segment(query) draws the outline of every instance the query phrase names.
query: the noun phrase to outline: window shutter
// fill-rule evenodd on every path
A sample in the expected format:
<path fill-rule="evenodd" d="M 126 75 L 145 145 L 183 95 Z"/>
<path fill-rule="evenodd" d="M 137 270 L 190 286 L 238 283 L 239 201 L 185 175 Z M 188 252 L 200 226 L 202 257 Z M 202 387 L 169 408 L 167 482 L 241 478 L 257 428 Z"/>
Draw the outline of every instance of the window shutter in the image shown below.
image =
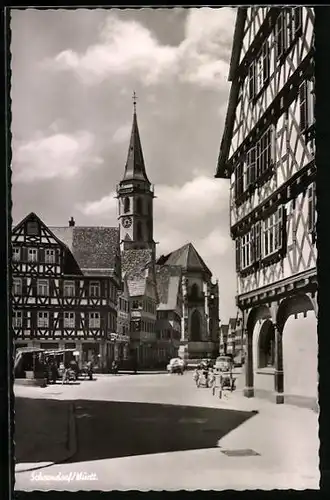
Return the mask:
<path fill-rule="evenodd" d="M 54 279 L 50 279 L 49 282 L 49 295 L 50 297 L 54 297 L 55 295 L 55 281 Z"/>
<path fill-rule="evenodd" d="M 44 263 L 45 261 L 45 249 L 43 248 L 39 248 L 38 257 L 39 262 Z"/>
<path fill-rule="evenodd" d="M 27 294 L 27 280 L 26 278 L 22 278 L 22 294 L 24 298 Z"/>
<path fill-rule="evenodd" d="M 28 258 L 28 251 L 27 247 L 22 247 L 21 251 L 22 259 L 23 262 L 27 262 Z"/>
<path fill-rule="evenodd" d="M 101 313 L 100 320 L 100 329 L 101 333 L 105 332 L 106 328 L 106 318 L 105 314 L 107 313 Z"/>
<path fill-rule="evenodd" d="M 314 85 L 312 81 L 308 79 L 307 84 L 307 102 L 308 114 L 307 112 L 308 118 L 308 127 L 312 125 L 313 125 L 314 121 L 315 101 L 315 96 Z"/>
<path fill-rule="evenodd" d="M 54 313 L 53 311 L 49 311 L 49 330 L 54 331 Z"/>
<path fill-rule="evenodd" d="M 254 63 L 252 63 L 249 68 L 248 76 L 249 84 L 249 98 L 252 99 L 254 98 L 255 94 L 255 67 Z"/>
<path fill-rule="evenodd" d="M 302 8 L 300 7 L 295 7 L 293 10 L 293 20 L 294 30 L 294 34 L 297 35 L 299 34 L 302 28 Z"/>
<path fill-rule="evenodd" d="M 250 261 L 252 265 L 256 260 L 255 243 L 255 226 L 252 226 L 251 230 L 250 231 Z"/>
<path fill-rule="evenodd" d="M 241 257 L 240 253 L 241 245 L 241 238 L 239 237 L 235 239 L 236 253 L 236 272 L 239 272 L 241 268 Z"/>
<path fill-rule="evenodd" d="M 254 256 L 255 262 L 258 262 L 261 258 L 261 222 L 259 221 L 255 223 L 254 230 Z"/>
<path fill-rule="evenodd" d="M 254 146 L 250 151 L 250 173 L 249 177 L 251 185 L 252 184 L 254 184 L 256 180 L 256 150 Z"/>
<path fill-rule="evenodd" d="M 269 45 L 268 41 L 266 41 L 263 46 L 263 76 L 264 82 L 269 78 L 270 74 L 270 56 Z"/>
<path fill-rule="evenodd" d="M 285 254 L 286 252 L 286 211 L 284 206 L 280 206 L 282 207 L 279 207 L 279 247 L 282 253 Z"/>
<path fill-rule="evenodd" d="M 300 126 L 301 132 L 305 130 L 307 126 L 307 81 L 304 81 L 300 84 L 299 89 L 299 97 L 300 119 Z"/>
<path fill-rule="evenodd" d="M 31 278 L 31 284 L 32 292 L 32 296 L 37 296 L 37 278 Z"/>
<path fill-rule="evenodd" d="M 267 138 L 270 144 L 270 149 L 269 168 L 275 167 L 276 163 L 276 127 L 275 125 L 271 125 L 269 129 L 268 138 Z"/>

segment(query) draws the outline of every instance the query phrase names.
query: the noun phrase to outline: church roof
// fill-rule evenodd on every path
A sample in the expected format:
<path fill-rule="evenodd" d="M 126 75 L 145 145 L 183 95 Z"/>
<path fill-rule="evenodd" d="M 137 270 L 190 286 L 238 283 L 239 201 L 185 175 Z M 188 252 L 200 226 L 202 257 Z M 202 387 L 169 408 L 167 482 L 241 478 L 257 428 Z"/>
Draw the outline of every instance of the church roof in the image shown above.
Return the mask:
<path fill-rule="evenodd" d="M 166 256 L 161 256 L 157 263 L 160 264 L 179 266 L 185 271 L 200 271 L 205 272 L 211 276 L 213 275 L 195 248 L 192 243 L 188 243 Z"/>
<path fill-rule="evenodd" d="M 180 290 L 180 285 L 182 272 L 182 268 L 180 266 L 160 265 L 156 265 L 156 278 L 159 301 L 158 310 L 174 310 L 176 309 L 178 294 Z"/>
<path fill-rule="evenodd" d="M 134 110 L 132 127 L 130 140 L 128 153 L 125 168 L 124 177 L 122 181 L 133 180 L 147 181 L 150 185 L 146 172 L 144 160 L 140 138 L 137 120 L 136 111 Z"/>
<path fill-rule="evenodd" d="M 87 227 L 77 226 L 71 227 L 50 227 L 50 229 L 55 235 L 60 240 L 70 249 L 76 260 L 79 266 L 84 272 L 84 274 L 91 274 L 108 275 L 110 270 L 115 269 L 117 259 L 119 255 L 119 229 L 116 227 L 95 227 L 91 226 Z"/>

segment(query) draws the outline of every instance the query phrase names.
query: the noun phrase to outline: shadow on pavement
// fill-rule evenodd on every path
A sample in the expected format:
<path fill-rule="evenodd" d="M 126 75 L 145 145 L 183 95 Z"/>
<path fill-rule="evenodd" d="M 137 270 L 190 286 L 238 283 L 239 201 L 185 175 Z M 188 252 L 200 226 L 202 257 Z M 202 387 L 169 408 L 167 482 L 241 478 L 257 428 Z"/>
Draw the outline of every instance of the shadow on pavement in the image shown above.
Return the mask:
<path fill-rule="evenodd" d="M 218 440 L 253 416 L 256 412 L 249 412 L 199 407 L 129 402 L 79 400 L 67 401 L 30 399 L 25 404 L 29 409 L 30 421 L 26 422 L 26 415 L 19 415 L 24 408 L 16 405 L 16 458 L 18 462 L 53 461 L 53 449 L 54 433 L 60 433 L 58 419 L 63 412 L 63 405 L 73 403 L 75 408 L 77 443 L 77 452 L 69 461 L 71 463 L 112 458 L 217 447 Z M 51 416 L 42 418 L 47 428 L 42 430 L 41 438 L 37 414 L 45 415 L 51 411 Z M 33 446 L 33 441 L 38 441 L 38 446 Z M 24 419 L 26 424 L 19 423 Z M 30 419 L 34 413 L 36 418 Z M 27 435 L 21 435 L 25 431 Z"/>

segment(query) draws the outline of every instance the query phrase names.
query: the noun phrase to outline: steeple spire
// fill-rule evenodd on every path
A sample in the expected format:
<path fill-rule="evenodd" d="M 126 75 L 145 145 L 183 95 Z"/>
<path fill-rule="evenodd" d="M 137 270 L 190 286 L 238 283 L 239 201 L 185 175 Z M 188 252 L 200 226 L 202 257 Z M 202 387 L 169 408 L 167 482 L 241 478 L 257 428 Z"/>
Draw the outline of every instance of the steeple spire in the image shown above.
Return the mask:
<path fill-rule="evenodd" d="M 145 181 L 150 185 L 146 172 L 143 155 L 139 132 L 137 121 L 136 108 L 136 101 L 137 97 L 135 91 L 134 92 L 132 97 L 133 101 L 133 119 L 132 128 L 129 147 L 127 159 L 125 167 L 125 171 L 123 181 L 136 179 L 135 180 Z"/>

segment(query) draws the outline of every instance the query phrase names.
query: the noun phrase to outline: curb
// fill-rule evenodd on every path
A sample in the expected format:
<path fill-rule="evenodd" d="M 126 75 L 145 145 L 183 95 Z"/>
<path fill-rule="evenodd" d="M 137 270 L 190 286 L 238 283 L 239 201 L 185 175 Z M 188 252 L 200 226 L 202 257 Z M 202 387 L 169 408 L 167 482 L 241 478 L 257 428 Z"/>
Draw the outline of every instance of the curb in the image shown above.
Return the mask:
<path fill-rule="evenodd" d="M 67 447 L 68 451 L 66 455 L 61 459 L 54 462 L 43 462 L 42 465 L 37 463 L 33 465 L 29 464 L 29 467 L 24 467 L 24 464 L 15 464 L 15 474 L 18 473 L 27 472 L 46 468 L 56 464 L 64 463 L 70 459 L 76 454 L 78 446 L 77 438 L 77 434 L 75 412 L 75 405 L 72 403 L 70 403 L 69 408 L 67 439 Z"/>

